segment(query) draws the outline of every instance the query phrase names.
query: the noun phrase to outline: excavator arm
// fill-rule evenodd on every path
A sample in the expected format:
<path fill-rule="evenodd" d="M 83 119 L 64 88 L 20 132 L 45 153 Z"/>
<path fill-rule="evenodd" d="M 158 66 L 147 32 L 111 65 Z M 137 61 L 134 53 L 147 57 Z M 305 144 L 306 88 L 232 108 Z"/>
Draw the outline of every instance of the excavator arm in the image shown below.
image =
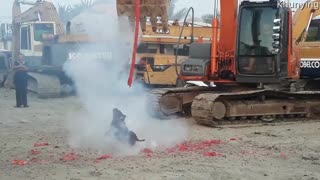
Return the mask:
<path fill-rule="evenodd" d="M 22 23 L 29 22 L 40 21 L 55 22 L 56 28 L 56 33 L 57 35 L 64 34 L 65 32 L 63 24 L 60 20 L 59 17 L 58 13 L 54 5 L 50 2 L 39 0 L 35 1 L 37 2 L 32 2 L 20 0 L 15 0 L 13 4 L 12 12 L 13 38 L 13 50 L 12 48 L 13 56 L 12 60 L 16 59 L 17 56 L 20 52 L 20 46 L 21 42 L 20 37 L 20 28 Z M 33 6 L 24 12 L 21 12 L 21 4 L 28 5 Z"/>
<path fill-rule="evenodd" d="M 312 19 L 320 15 L 320 10 L 319 8 L 320 0 L 316 0 L 310 1 L 312 0 L 307 0 L 304 4 L 303 8 L 298 8 L 296 12 L 294 13 L 293 18 L 293 28 L 292 26 L 293 32 L 292 36 L 294 41 L 295 42 L 297 42 L 300 38 L 300 41 L 304 42 L 308 33 L 309 27 Z"/>
<path fill-rule="evenodd" d="M 57 34 L 64 34 L 64 28 L 63 24 L 60 20 L 58 13 L 55 7 L 51 2 L 43 1 L 38 1 L 34 3 L 16 0 L 13 5 L 12 15 L 13 19 L 13 23 L 15 24 L 27 22 L 38 21 L 46 21 L 55 22 L 56 24 Z M 20 4 L 24 4 L 31 5 L 33 6 L 26 11 L 22 13 L 21 12 Z"/>

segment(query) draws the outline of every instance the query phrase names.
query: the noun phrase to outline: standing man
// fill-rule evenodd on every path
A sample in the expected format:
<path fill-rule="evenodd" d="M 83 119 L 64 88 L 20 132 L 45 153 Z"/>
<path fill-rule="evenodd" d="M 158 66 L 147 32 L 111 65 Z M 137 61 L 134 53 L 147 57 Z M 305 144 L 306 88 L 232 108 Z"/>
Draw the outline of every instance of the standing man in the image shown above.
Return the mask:
<path fill-rule="evenodd" d="M 23 55 L 19 55 L 18 58 L 18 60 L 14 62 L 14 66 L 13 68 L 15 72 L 14 77 L 14 81 L 16 92 L 16 108 L 20 108 L 22 106 L 26 108 L 29 107 L 27 101 L 27 81 L 28 75 L 27 73 L 28 69 L 25 62 L 24 57 Z"/>

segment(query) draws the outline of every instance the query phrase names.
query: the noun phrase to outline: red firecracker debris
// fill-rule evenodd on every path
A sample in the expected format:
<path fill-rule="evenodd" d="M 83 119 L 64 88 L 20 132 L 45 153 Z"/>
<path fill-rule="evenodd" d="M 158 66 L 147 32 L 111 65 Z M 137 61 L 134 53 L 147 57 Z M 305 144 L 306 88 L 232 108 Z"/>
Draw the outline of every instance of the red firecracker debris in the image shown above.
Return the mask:
<path fill-rule="evenodd" d="M 42 160 L 35 158 L 33 158 L 29 160 L 30 163 L 34 163 L 43 164 L 47 164 L 50 162 L 47 160 Z"/>
<path fill-rule="evenodd" d="M 230 138 L 230 141 L 236 141 L 238 139 L 236 138 Z"/>
<path fill-rule="evenodd" d="M 203 141 L 199 143 L 193 144 L 192 145 L 192 149 L 195 150 L 203 150 L 209 147 L 220 144 L 223 142 L 220 140 L 205 140 L 207 141 Z"/>
<path fill-rule="evenodd" d="M 48 146 L 50 144 L 46 142 L 42 142 L 44 143 L 35 143 L 34 146 L 35 147 Z"/>
<path fill-rule="evenodd" d="M 174 153 L 176 150 L 176 148 L 170 148 L 166 149 L 167 153 Z"/>
<path fill-rule="evenodd" d="M 73 153 L 67 153 L 69 154 L 65 154 L 61 159 L 60 157 L 60 160 L 65 161 L 71 161 L 76 160 L 76 155 Z"/>
<path fill-rule="evenodd" d="M 103 155 L 99 157 L 95 160 L 100 160 L 111 159 L 113 157 L 110 155 Z"/>
<path fill-rule="evenodd" d="M 221 140 L 206 140 L 208 141 L 204 141 L 198 144 L 197 147 L 198 147 L 202 148 L 211 146 L 221 144 L 222 143 Z"/>
<path fill-rule="evenodd" d="M 180 145 L 179 146 L 179 151 L 187 151 L 188 150 L 188 146 L 186 144 L 182 144 Z"/>
<path fill-rule="evenodd" d="M 33 155 L 37 155 L 41 153 L 39 150 L 37 150 L 33 149 L 32 151 L 31 149 L 31 154 Z"/>
<path fill-rule="evenodd" d="M 151 154 L 146 154 L 145 157 L 147 158 L 151 158 L 152 157 Z"/>
<path fill-rule="evenodd" d="M 287 157 L 285 153 L 284 152 L 280 152 L 280 158 L 283 159 L 287 159 Z"/>
<path fill-rule="evenodd" d="M 14 165 L 20 165 L 20 166 L 28 164 L 28 162 L 24 160 L 13 160 L 12 163 Z"/>
<path fill-rule="evenodd" d="M 152 153 L 154 152 L 150 149 L 146 148 L 142 150 L 144 151 L 142 152 L 147 153 Z"/>
<path fill-rule="evenodd" d="M 40 161 L 36 158 L 32 158 L 30 161 L 31 163 L 35 163 Z"/>
<path fill-rule="evenodd" d="M 196 151 L 203 150 L 212 146 L 221 144 L 223 142 L 220 140 L 208 140 L 199 142 L 194 142 L 188 141 L 190 142 L 185 142 L 176 146 L 176 147 L 166 149 L 166 153 L 173 153 L 177 151 L 185 152 L 188 151 L 188 152 L 192 151 Z"/>
<path fill-rule="evenodd" d="M 220 155 L 219 154 L 215 152 L 204 152 L 203 155 L 207 157 L 212 157 Z"/>

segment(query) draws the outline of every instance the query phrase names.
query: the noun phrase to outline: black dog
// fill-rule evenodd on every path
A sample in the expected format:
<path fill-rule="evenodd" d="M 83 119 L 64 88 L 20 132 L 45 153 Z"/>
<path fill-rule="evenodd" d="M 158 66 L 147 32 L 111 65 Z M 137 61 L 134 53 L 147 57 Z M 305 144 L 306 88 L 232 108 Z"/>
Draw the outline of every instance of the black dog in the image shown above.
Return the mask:
<path fill-rule="evenodd" d="M 119 109 L 115 108 L 114 110 L 113 108 L 113 119 L 111 123 L 111 129 L 112 127 L 115 131 L 115 135 L 119 141 L 125 142 L 132 146 L 133 146 L 137 143 L 135 142 L 140 142 L 145 141 L 145 139 L 141 140 L 140 140 L 134 132 L 129 130 L 126 125 L 125 121 L 126 115 L 123 114 Z"/>

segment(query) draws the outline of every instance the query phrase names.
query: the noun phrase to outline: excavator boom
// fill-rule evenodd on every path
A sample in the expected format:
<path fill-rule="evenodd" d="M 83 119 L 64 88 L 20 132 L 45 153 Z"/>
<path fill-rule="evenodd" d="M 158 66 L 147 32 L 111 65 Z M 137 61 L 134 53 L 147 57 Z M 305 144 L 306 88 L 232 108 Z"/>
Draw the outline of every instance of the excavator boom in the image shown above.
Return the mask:
<path fill-rule="evenodd" d="M 320 0 L 312 0 L 314 1 L 309 0 L 305 2 L 303 6 L 305 8 L 298 8 L 294 14 L 293 17 L 293 40 L 298 41 L 300 37 L 300 40 L 304 41 L 310 25 L 312 19 L 320 15 L 320 11 L 319 6 Z"/>

